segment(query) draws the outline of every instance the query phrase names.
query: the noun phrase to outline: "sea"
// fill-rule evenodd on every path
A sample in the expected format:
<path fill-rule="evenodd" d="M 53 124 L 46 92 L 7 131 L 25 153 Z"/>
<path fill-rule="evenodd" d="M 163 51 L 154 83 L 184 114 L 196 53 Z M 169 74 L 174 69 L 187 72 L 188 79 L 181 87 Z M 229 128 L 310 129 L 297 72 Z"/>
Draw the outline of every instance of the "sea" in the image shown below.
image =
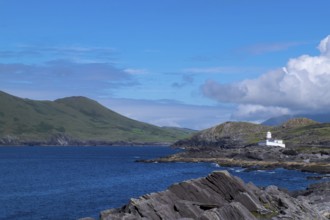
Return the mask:
<path fill-rule="evenodd" d="M 178 152 L 179 150 L 164 146 L 151 146 L 137 147 L 127 146 L 89 147 L 39 147 L 0 147 L 0 219 L 11 220 L 49 219 L 60 220 L 76 219 L 88 216 L 98 218 L 100 211 L 125 205 L 132 198 L 136 198 L 145 194 L 164 190 L 172 184 L 186 180 L 203 177 L 216 170 L 226 170 L 248 182 L 252 181 L 255 185 L 260 186 L 276 185 L 289 190 L 299 190 L 304 189 L 316 180 L 310 180 L 309 176 L 314 176 L 318 174 L 284 169 L 264 170 L 257 170 L 251 171 L 238 167 L 221 167 L 213 163 L 141 163 L 136 160 L 157 158 Z"/>

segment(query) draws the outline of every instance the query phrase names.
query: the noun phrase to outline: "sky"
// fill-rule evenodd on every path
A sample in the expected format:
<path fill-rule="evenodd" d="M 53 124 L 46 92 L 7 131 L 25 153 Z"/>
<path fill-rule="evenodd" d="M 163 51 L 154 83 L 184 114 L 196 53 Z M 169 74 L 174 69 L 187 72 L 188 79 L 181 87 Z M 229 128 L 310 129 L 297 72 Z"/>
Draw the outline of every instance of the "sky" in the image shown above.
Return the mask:
<path fill-rule="evenodd" d="M 330 1 L 326 0 L 307 1 L 295 0 L 281 1 L 275 0 L 83 0 L 0 0 L 0 90 L 20 97 L 38 100 L 52 100 L 72 96 L 86 96 L 119 113 L 131 118 L 160 126 L 172 126 L 196 129 L 204 129 L 228 121 L 247 121 L 259 123 L 269 118 L 287 114 L 310 113 L 323 113 L 329 111 L 330 103 L 330 40 L 329 15 Z"/>

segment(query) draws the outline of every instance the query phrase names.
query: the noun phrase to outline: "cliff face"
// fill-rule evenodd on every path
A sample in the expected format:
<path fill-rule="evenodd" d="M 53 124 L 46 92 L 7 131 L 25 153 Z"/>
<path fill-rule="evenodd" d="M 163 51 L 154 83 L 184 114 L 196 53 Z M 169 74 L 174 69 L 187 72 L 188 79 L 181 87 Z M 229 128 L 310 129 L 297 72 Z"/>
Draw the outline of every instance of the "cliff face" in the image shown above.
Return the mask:
<path fill-rule="evenodd" d="M 166 191 L 145 195 L 137 199 L 131 199 L 129 203 L 121 208 L 103 211 L 100 216 L 101 220 L 124 219 L 151 219 L 155 220 L 159 219 L 175 219 L 226 220 L 283 219 L 306 219 L 321 220 L 326 218 L 318 213 L 314 206 L 310 205 L 304 198 L 296 199 L 281 191 L 276 186 L 270 186 L 263 190 L 250 183 L 246 184 L 238 178 L 231 175 L 226 171 L 218 171 L 211 174 L 205 178 L 196 179 L 172 185 Z"/>

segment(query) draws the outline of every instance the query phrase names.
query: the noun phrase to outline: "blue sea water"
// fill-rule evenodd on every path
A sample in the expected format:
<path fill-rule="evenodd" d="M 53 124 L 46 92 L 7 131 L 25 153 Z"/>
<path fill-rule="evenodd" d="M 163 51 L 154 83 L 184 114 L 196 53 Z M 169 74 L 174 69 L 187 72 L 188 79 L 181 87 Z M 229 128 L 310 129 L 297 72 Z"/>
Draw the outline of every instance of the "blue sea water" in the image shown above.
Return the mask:
<path fill-rule="evenodd" d="M 215 170 L 225 169 L 241 178 L 246 182 L 252 181 L 259 186 L 276 185 L 290 190 L 303 189 L 313 180 L 306 180 L 306 176 L 312 176 L 317 174 L 281 169 L 266 171 L 254 171 L 246 172 L 241 168 L 223 168 L 211 163 L 136 163 L 135 160 L 156 158 L 177 152 L 177 150 L 166 147 L 153 146 L 145 147 L 124 147 L 0 147 L 0 219 L 26 220 L 31 219 L 75 219 L 88 216 L 97 218 L 100 211 L 107 209 L 124 205 L 133 197 L 138 197 L 147 193 L 164 190 L 173 183 L 205 176 Z"/>

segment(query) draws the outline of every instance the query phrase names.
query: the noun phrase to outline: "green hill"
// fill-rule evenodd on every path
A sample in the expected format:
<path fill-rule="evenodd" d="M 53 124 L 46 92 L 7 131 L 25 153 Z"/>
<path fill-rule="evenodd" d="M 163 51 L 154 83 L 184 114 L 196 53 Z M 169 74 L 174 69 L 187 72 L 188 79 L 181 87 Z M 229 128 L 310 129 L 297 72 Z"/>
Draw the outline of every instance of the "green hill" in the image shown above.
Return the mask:
<path fill-rule="evenodd" d="M 304 151 L 311 147 L 321 148 L 330 146 L 330 123 L 319 123 L 306 118 L 295 118 L 287 121 L 281 125 L 275 127 L 244 122 L 227 122 L 208 129 L 206 129 L 195 134 L 191 137 L 177 142 L 173 146 L 189 148 L 195 148 L 216 147 L 223 148 L 244 147 L 253 145 L 257 145 L 259 141 L 265 139 L 267 131 L 271 131 L 274 138 L 283 139 L 287 148 L 296 149 L 300 149 Z"/>
<path fill-rule="evenodd" d="M 0 144 L 59 144 L 63 145 L 72 144 L 101 144 L 125 142 L 134 143 L 150 143 L 173 142 L 179 139 L 188 137 L 192 132 L 186 130 L 162 128 L 130 119 L 106 108 L 95 101 L 84 97 L 72 97 L 60 99 L 53 101 L 37 101 L 19 98 L 0 91 Z"/>
<path fill-rule="evenodd" d="M 263 138 L 270 127 L 246 122 L 226 122 L 208 129 L 203 130 L 193 135 L 192 137 L 176 142 L 174 146 L 187 148 L 192 147 L 213 147 L 228 148 L 245 146 L 256 143 L 262 138 Z"/>

